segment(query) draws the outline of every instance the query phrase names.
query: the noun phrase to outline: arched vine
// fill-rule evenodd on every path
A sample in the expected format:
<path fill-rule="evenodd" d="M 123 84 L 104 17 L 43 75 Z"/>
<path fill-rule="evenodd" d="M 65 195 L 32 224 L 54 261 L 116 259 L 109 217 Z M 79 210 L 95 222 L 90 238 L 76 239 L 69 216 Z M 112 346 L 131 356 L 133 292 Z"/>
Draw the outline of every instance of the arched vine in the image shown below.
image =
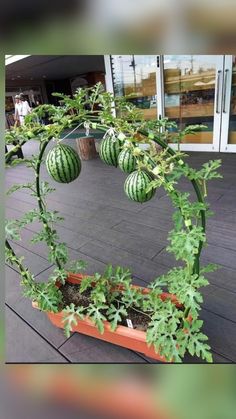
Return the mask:
<path fill-rule="evenodd" d="M 6 220 L 6 262 L 19 268 L 22 278 L 21 282 L 25 295 L 36 301 L 41 309 L 57 312 L 63 305 L 63 295 L 55 283 L 59 281 L 64 284 L 69 271 L 79 272 L 86 267 L 84 261 L 69 262 L 66 244 L 60 242 L 54 225 L 62 219 L 56 211 L 48 211 L 46 204 L 46 195 L 54 190 L 49 184 L 40 180 L 40 169 L 48 145 L 52 139 L 57 148 L 67 136 L 63 136 L 65 129 L 74 130 L 78 127 L 84 126 L 86 130 L 97 129 L 101 131 L 115 143 L 119 145 L 119 150 L 128 149 L 135 161 L 137 171 L 148 174 L 149 183 L 145 190 L 146 194 L 162 186 L 170 198 L 176 210 L 173 216 L 174 226 L 168 237 L 170 244 L 167 248 L 183 265 L 175 267 L 165 274 L 157 278 L 149 285 L 150 293 L 144 296 L 139 288 L 135 289 L 131 288 L 131 272 L 121 267 L 114 268 L 109 264 L 103 275 L 96 273 L 93 278 L 95 283 L 90 296 L 90 306 L 86 308 L 72 304 L 64 308 L 66 334 L 70 332 L 72 325 L 85 315 L 89 315 L 102 334 L 104 329 L 103 322 L 109 319 L 113 331 L 131 309 L 144 315 L 149 320 L 146 332 L 148 345 L 154 345 L 156 351 L 170 360 L 180 362 L 187 351 L 211 362 L 210 346 L 206 343 L 207 337 L 201 332 L 202 322 L 199 318 L 200 307 L 203 299 L 199 289 L 209 283 L 203 274 L 216 268 L 212 265 L 200 267 L 200 256 L 202 248 L 206 241 L 206 216 L 210 214 L 206 200 L 206 181 L 220 176 L 217 170 L 220 165 L 218 160 L 205 163 L 200 170 L 191 168 L 184 160 L 185 156 L 179 149 L 179 145 L 184 135 L 198 131 L 201 126 L 189 126 L 180 131 L 175 123 L 164 119 L 156 121 L 145 121 L 130 101 L 123 98 L 115 98 L 109 93 L 103 91 L 101 83 L 89 89 L 78 89 L 73 97 L 55 94 L 60 100 L 60 106 L 50 105 L 42 105 L 35 109 L 26 119 L 24 127 L 9 129 L 6 134 L 6 144 L 18 143 L 6 155 L 6 164 L 13 165 L 23 161 L 17 159 L 11 160 L 18 147 L 33 139 L 39 141 L 39 154 L 22 162 L 35 171 L 35 180 L 31 183 L 13 185 L 7 193 L 10 194 L 22 188 L 29 189 L 38 202 L 38 208 L 28 212 L 19 220 Z M 49 248 L 49 261 L 56 265 L 54 271 L 46 283 L 38 283 L 31 272 L 23 264 L 23 258 L 17 256 L 9 242 L 20 239 L 20 230 L 35 220 L 42 222 L 42 230 L 34 235 L 32 242 L 45 241 Z M 183 176 L 187 177 L 192 183 L 197 199 L 192 203 L 189 193 L 181 192 L 178 188 L 178 181 Z M 159 298 L 165 286 L 175 296 L 185 309 L 180 311 L 169 299 L 163 301 Z M 81 293 L 91 288 L 91 277 L 85 277 L 80 288 Z M 43 125 L 38 122 L 47 112 L 51 124 Z M 178 144 L 178 150 L 174 151 L 168 144 L 170 138 Z M 117 284 L 122 284 L 124 290 L 119 294 L 112 292 Z M 157 151 L 155 144 L 162 148 Z M 113 115 L 116 106 L 117 116 Z"/>

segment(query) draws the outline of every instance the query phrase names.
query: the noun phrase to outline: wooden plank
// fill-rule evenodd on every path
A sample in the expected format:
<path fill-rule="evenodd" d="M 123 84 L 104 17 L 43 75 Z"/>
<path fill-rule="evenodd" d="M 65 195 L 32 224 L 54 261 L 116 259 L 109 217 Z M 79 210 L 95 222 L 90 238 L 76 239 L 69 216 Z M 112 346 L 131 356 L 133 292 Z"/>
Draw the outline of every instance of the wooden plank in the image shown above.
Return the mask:
<path fill-rule="evenodd" d="M 96 240 L 87 244 L 80 249 L 80 253 L 87 255 L 91 255 L 98 260 L 104 263 L 111 263 L 114 265 L 120 265 L 129 268 L 135 276 L 141 279 L 147 283 L 153 280 L 158 276 L 163 274 L 167 272 L 168 268 L 160 264 L 157 264 L 147 259 L 140 257 L 136 255 L 132 255 L 126 251 L 119 249 L 119 251 L 106 244 Z"/>
<path fill-rule="evenodd" d="M 159 251 L 163 248 L 163 245 L 157 244 L 159 243 L 154 243 L 150 240 L 143 238 L 141 244 L 138 237 L 133 235 L 115 231 L 111 229 L 105 228 L 106 222 L 106 214 L 101 216 L 104 221 L 104 227 L 98 219 L 94 217 L 90 220 L 85 221 L 82 217 L 70 218 L 67 217 L 63 222 L 63 226 L 73 231 L 75 231 L 90 238 L 95 240 L 99 240 L 112 246 L 118 249 L 123 249 L 133 254 L 151 258 Z M 114 218 L 112 225 L 115 221 L 115 213 Z M 118 216 L 116 220 L 119 220 Z"/>
<path fill-rule="evenodd" d="M 66 356 L 71 362 L 86 363 L 97 363 L 95 362 L 104 363 L 147 363 L 144 359 L 134 352 L 116 345 L 111 344 L 92 337 L 87 336 L 77 333 L 75 333 L 69 340 L 60 347 L 60 351 L 62 355 Z"/>
<path fill-rule="evenodd" d="M 229 291 L 236 292 L 236 271 L 228 268 L 222 267 L 220 267 L 216 272 L 208 273 L 206 275 L 210 282 L 210 283 L 222 288 L 228 289 Z"/>
<path fill-rule="evenodd" d="M 212 291 L 206 295 L 204 297 L 203 307 L 208 310 L 219 315 L 236 323 L 236 293 L 227 290 L 219 287 L 211 286 Z"/>
<path fill-rule="evenodd" d="M 210 312 L 203 309 L 200 316 L 204 321 L 203 331 L 209 338 L 209 343 L 213 350 L 217 353 L 224 357 L 228 358 L 234 362 L 236 362 L 236 323 L 225 319 L 215 314 Z"/>
<path fill-rule="evenodd" d="M 21 362 L 30 363 L 44 362 L 53 363 L 66 363 L 68 362 L 65 357 L 48 344 L 44 339 L 26 324 L 23 320 L 7 307 L 6 308 L 5 312 L 6 324 L 6 362 L 9 363 L 23 363 Z"/>
<path fill-rule="evenodd" d="M 167 232 L 164 231 L 157 228 L 147 226 L 136 222 L 132 222 L 124 220 L 119 223 L 113 227 L 112 228 L 112 229 L 125 233 L 125 232 L 133 234 L 141 238 L 146 238 L 154 243 L 158 243 L 162 245 L 163 246 L 167 246 L 168 243 L 167 238 Z"/>

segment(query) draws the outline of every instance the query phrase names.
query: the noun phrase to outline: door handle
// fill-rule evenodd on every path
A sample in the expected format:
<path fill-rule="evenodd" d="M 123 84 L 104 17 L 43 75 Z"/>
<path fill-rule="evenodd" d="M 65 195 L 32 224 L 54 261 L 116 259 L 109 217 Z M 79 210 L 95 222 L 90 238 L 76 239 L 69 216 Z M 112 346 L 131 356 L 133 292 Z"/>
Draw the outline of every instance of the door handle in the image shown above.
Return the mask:
<path fill-rule="evenodd" d="M 228 79 L 229 69 L 225 69 L 224 78 L 224 86 L 223 101 L 223 113 L 227 113 L 226 106 L 226 100 L 227 86 L 228 82 L 227 84 Z"/>
<path fill-rule="evenodd" d="M 220 86 L 220 77 L 222 72 L 223 71 L 219 70 L 217 72 L 217 78 L 216 93 L 216 113 L 218 114 L 220 113 L 219 104 L 219 100 L 220 94 L 219 90 Z"/>

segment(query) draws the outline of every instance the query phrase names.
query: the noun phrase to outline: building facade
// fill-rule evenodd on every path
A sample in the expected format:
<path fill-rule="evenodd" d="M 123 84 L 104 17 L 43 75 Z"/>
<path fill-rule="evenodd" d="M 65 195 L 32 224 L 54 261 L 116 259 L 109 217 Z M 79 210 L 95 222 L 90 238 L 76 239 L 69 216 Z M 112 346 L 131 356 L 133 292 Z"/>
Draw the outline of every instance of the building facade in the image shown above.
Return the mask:
<path fill-rule="evenodd" d="M 187 125 L 201 124 L 205 126 L 195 135 L 186 136 L 181 146 L 182 150 L 191 151 L 236 152 L 236 56 L 230 55 L 114 55 L 96 56 L 22 56 L 14 61 L 14 56 L 7 56 L 6 61 L 6 114 L 10 119 L 14 108 L 14 95 L 21 91 L 25 93 L 31 105 L 37 100 L 43 103 L 54 103 L 56 99 L 51 95 L 56 90 L 70 95 L 80 86 L 90 86 L 99 81 L 105 84 L 107 90 L 112 92 L 116 95 L 124 95 L 138 107 L 146 119 L 152 119 L 166 117 L 177 122 L 178 126 L 183 128 Z"/>

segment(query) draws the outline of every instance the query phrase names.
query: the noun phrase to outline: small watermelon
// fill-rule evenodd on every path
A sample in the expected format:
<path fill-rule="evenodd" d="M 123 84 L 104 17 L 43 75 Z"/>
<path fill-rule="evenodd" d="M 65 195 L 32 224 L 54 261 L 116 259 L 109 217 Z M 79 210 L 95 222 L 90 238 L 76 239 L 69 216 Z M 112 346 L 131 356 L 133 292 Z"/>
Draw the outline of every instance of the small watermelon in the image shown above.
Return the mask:
<path fill-rule="evenodd" d="M 103 160 L 106 164 L 111 165 L 117 167 L 118 163 L 118 158 L 120 151 L 120 141 L 117 139 L 113 140 L 115 139 L 109 135 L 102 140 L 99 153 L 101 160 Z"/>
<path fill-rule="evenodd" d="M 136 158 L 134 157 L 131 149 L 125 149 L 120 152 L 118 159 L 118 164 L 121 170 L 126 173 L 132 173 L 136 168 Z"/>
<path fill-rule="evenodd" d="M 51 150 L 49 152 L 46 159 L 46 167 L 48 172 L 55 181 L 62 183 L 69 183 L 75 180 L 79 176 L 81 169 L 81 161 L 76 151 L 71 147 L 67 145 L 59 144 Z"/>
<path fill-rule="evenodd" d="M 151 199 L 154 195 L 155 194 L 155 190 L 153 189 L 148 192 L 146 192 L 146 190 L 151 181 L 153 180 L 151 175 L 145 171 L 141 170 L 136 170 L 128 176 L 125 182 L 124 186 L 124 190 L 129 199 L 133 200 L 134 201 L 142 203 L 147 201 Z"/>

